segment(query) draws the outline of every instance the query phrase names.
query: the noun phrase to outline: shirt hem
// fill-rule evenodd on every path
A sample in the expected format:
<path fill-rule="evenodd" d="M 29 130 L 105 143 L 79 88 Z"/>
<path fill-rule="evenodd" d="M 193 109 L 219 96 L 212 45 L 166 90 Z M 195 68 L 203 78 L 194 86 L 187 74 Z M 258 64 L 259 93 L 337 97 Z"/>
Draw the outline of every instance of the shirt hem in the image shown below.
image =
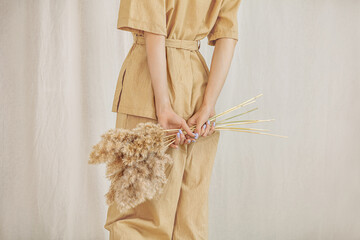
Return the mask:
<path fill-rule="evenodd" d="M 117 109 L 115 105 L 114 107 L 113 105 L 112 112 L 116 112 L 128 114 L 136 116 L 139 116 L 148 118 L 157 120 L 156 114 L 152 111 L 149 111 L 147 108 L 145 111 L 145 108 L 140 108 L 124 106 L 119 106 Z"/>
<path fill-rule="evenodd" d="M 166 31 L 162 27 L 157 24 L 153 24 L 149 25 L 149 22 L 145 22 L 133 19 L 131 19 L 127 17 L 119 17 L 118 20 L 117 25 L 117 29 L 123 30 L 140 34 L 144 32 L 144 31 L 156 34 L 162 35 L 166 37 L 167 37 L 167 35 Z"/>
<path fill-rule="evenodd" d="M 215 46 L 215 43 L 217 39 L 222 38 L 231 38 L 237 40 L 238 40 L 238 31 L 217 31 L 208 34 L 208 45 L 213 46 Z"/>

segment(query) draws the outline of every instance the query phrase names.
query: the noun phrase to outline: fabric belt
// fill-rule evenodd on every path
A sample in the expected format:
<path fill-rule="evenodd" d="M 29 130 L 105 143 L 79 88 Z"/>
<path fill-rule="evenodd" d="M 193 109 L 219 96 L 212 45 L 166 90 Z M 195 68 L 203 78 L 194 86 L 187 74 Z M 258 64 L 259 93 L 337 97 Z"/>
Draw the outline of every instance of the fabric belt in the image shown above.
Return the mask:
<path fill-rule="evenodd" d="M 178 48 L 186 50 L 192 50 L 190 51 L 199 50 L 200 48 L 200 40 L 189 40 L 173 39 L 165 38 L 165 46 L 168 47 Z M 134 43 L 141 44 L 145 44 L 145 40 L 144 36 L 136 34 L 133 34 Z"/>

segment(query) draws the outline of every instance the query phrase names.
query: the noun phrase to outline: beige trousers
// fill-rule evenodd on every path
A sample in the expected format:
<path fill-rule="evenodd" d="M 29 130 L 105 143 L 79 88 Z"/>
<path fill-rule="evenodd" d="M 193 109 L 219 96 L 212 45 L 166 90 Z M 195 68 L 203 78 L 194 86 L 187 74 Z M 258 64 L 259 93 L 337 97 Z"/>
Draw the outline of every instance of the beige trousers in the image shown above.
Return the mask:
<path fill-rule="evenodd" d="M 124 213 L 120 214 L 116 207 L 115 203 L 109 206 L 106 221 L 104 228 L 108 230 L 110 234 L 110 240 L 181 240 L 197 240 L 208 239 L 208 193 L 210 181 L 220 133 L 219 131 L 215 131 L 212 135 L 204 137 L 200 137 L 194 142 L 189 144 L 179 145 L 178 149 L 168 148 L 167 153 L 171 155 L 174 160 L 174 164 L 169 166 L 166 170 L 168 181 L 164 187 L 163 192 L 155 198 L 148 200 Z M 134 127 L 140 122 L 147 122 L 145 121 L 157 122 L 157 120 L 138 116 L 121 113 L 117 113 L 116 127 L 130 129 Z"/>

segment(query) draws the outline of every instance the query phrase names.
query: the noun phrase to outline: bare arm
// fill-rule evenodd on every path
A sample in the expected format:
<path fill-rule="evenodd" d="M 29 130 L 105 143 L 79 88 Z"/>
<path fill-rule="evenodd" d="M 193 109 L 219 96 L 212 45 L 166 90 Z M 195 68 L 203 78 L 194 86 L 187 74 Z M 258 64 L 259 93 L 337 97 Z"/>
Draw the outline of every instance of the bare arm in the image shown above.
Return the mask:
<path fill-rule="evenodd" d="M 145 38 L 148 63 L 150 73 L 155 97 L 157 115 L 161 115 L 162 112 L 170 107 L 168 91 L 166 66 L 165 43 L 165 36 L 145 32 L 144 36 Z M 205 92 L 203 102 L 204 107 L 210 108 L 214 108 L 218 97 L 221 91 L 227 76 L 232 60 L 234 51 L 237 41 L 230 38 L 221 38 L 216 41 L 211 63 L 210 72 L 207 86 Z"/>
<path fill-rule="evenodd" d="M 165 36 L 147 32 L 144 32 L 145 43 L 146 47 L 147 59 L 149 70 L 151 77 L 152 85 L 155 97 L 156 113 L 158 119 L 158 123 L 164 128 L 167 129 L 182 128 L 192 139 L 196 136 L 191 131 L 185 120 L 176 114 L 173 110 L 171 106 L 168 92 L 167 75 L 167 67 L 165 47 Z M 177 147 L 176 145 L 184 143 L 186 138 L 183 132 L 180 136 L 171 147 Z"/>
<path fill-rule="evenodd" d="M 212 58 L 208 82 L 204 95 L 202 106 L 200 108 L 187 122 L 190 127 L 196 124 L 197 126 L 194 132 L 199 134 L 201 136 L 206 136 L 212 134 L 214 131 L 214 126 L 210 125 L 212 123 L 206 123 L 209 118 L 214 115 L 215 110 L 215 105 L 218 97 L 221 91 L 227 76 L 228 72 L 230 68 L 237 40 L 230 38 L 221 38 L 216 40 L 215 46 Z M 206 129 L 202 128 L 204 123 L 206 124 Z"/>
<path fill-rule="evenodd" d="M 203 101 L 203 105 L 207 106 L 209 108 L 214 108 L 218 97 L 221 91 L 226 79 L 228 72 L 230 68 L 235 48 L 237 41 L 233 39 L 229 38 L 221 38 L 216 41 L 211 63 L 210 72 L 207 86 L 205 92 Z"/>
<path fill-rule="evenodd" d="M 167 77 L 166 66 L 165 43 L 165 38 L 163 35 L 159 35 L 146 32 L 144 34 L 146 45 L 146 49 L 149 69 L 153 88 L 155 97 L 156 111 L 156 115 L 159 117 L 163 111 L 171 107 L 170 104 L 168 92 Z"/>

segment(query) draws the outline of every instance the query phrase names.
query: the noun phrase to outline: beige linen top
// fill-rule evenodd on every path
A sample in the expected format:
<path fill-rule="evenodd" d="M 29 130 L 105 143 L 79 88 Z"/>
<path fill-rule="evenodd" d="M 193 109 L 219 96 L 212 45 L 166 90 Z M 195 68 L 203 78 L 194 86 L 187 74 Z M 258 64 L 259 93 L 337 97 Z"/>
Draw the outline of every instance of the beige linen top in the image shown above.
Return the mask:
<path fill-rule="evenodd" d="M 214 46 L 217 39 L 226 37 L 238 40 L 238 32 L 237 13 L 241 0 L 121 0 L 118 16 L 117 28 L 123 30 L 131 32 L 134 38 L 134 43 L 128 53 L 122 65 L 117 83 L 113 101 L 112 112 L 119 112 L 156 119 L 155 102 L 147 60 L 145 44 L 137 44 L 136 38 L 143 35 L 145 31 L 162 35 L 169 39 L 197 41 L 207 37 L 209 46 Z M 209 69 L 204 59 L 198 49 L 194 50 L 166 46 L 167 72 L 168 89 L 171 104 L 175 112 L 186 120 L 194 114 L 201 106 L 209 74 Z"/>

